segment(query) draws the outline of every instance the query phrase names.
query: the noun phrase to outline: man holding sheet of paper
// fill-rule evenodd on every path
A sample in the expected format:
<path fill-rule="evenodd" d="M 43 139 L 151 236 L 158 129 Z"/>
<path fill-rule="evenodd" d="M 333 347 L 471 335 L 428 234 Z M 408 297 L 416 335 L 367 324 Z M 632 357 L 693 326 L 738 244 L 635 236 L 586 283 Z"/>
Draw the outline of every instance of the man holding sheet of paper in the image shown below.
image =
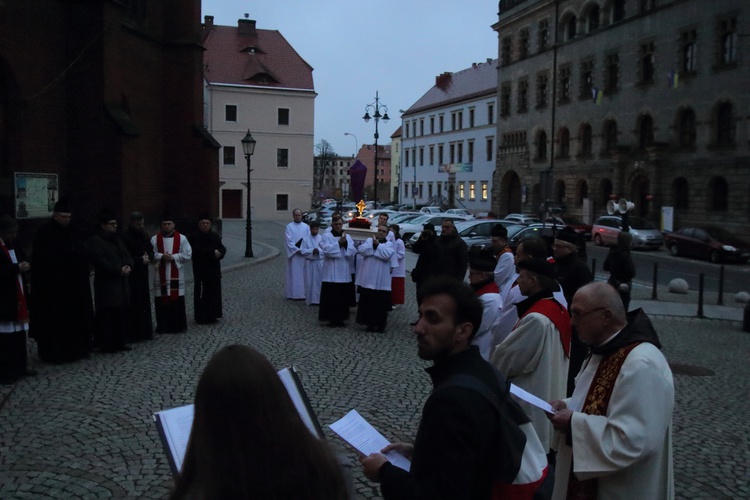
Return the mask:
<path fill-rule="evenodd" d="M 426 369 L 435 387 L 425 404 L 414 444 L 396 443 L 382 447 L 381 452 L 360 457 L 366 477 L 380 483 L 384 499 L 486 499 L 499 490 L 508 499 L 513 488 L 521 486 L 532 492 L 547 478 L 546 457 L 529 421 L 518 405 L 511 400 L 504 380 L 481 356 L 477 347 L 471 345 L 471 340 L 481 323 L 482 305 L 471 289 L 456 279 L 443 277 L 426 282 L 420 292 L 419 318 L 414 327 L 420 358 L 433 361 L 433 366 Z M 405 470 L 390 462 L 384 454 L 394 450 L 411 460 L 410 471 Z"/>
<path fill-rule="evenodd" d="M 549 417 L 555 428 L 563 433 L 559 450 L 553 498 L 621 499 L 674 499 L 671 429 L 674 395 L 673 377 L 669 366 L 661 351 L 659 339 L 649 319 L 640 308 L 627 314 L 616 289 L 601 281 L 581 287 L 575 294 L 571 307 L 571 318 L 581 340 L 590 347 L 590 354 L 576 377 L 575 389 L 571 398 L 550 402 L 556 412 Z"/>
<path fill-rule="evenodd" d="M 570 318 L 566 308 L 554 299 L 552 290 L 555 285 L 553 265 L 544 259 L 528 258 L 517 262 L 518 277 L 517 281 L 519 290 L 526 298 L 515 305 L 519 319 L 511 332 L 494 350 L 490 358 L 491 363 L 512 383 L 545 401 L 565 398 L 571 338 Z M 525 402 L 520 402 L 521 406 L 529 417 L 546 452 L 551 452 L 554 430 L 544 412 Z"/>

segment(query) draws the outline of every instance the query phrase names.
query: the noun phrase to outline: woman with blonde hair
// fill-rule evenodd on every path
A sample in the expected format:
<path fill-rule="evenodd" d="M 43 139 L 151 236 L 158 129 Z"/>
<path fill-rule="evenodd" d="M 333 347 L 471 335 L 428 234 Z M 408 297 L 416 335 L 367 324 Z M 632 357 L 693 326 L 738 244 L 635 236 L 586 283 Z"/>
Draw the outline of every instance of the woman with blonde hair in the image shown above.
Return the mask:
<path fill-rule="evenodd" d="M 211 359 L 201 375 L 196 391 L 194 419 L 183 467 L 171 499 L 346 499 L 344 479 L 336 459 L 325 443 L 314 436 L 303 422 L 275 369 L 263 355 L 249 346 L 231 345 L 221 349 Z"/>

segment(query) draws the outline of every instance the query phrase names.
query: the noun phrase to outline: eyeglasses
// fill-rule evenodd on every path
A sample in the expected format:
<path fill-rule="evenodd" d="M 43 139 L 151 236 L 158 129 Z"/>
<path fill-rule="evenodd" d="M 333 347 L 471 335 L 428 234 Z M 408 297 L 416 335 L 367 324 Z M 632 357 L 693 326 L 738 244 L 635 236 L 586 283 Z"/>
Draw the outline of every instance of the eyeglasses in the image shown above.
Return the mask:
<path fill-rule="evenodd" d="M 106 222 L 106 225 L 117 226 L 118 224 L 118 222 L 116 221 L 109 221 L 111 222 Z"/>
<path fill-rule="evenodd" d="M 584 312 L 575 311 L 571 311 L 571 318 L 574 318 L 579 319 L 591 313 L 607 309 L 606 307 L 600 307 Z"/>

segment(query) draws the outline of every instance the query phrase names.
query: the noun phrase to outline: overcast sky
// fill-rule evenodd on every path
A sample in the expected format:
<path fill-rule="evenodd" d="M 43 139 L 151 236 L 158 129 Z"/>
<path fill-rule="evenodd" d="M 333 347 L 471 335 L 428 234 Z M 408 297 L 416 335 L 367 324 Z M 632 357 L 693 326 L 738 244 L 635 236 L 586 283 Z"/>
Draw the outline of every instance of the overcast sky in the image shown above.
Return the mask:
<path fill-rule="evenodd" d="M 248 12 L 250 19 L 256 20 L 258 29 L 278 30 L 308 64 L 314 68 L 313 77 L 317 96 L 315 104 L 315 145 L 323 138 L 332 144 L 337 154 L 352 155 L 355 151 L 355 139 L 343 133 L 349 132 L 355 135 L 359 146 L 374 142 L 374 123 L 362 121 L 366 105 L 374 102 L 375 94 L 379 90 L 380 102 L 388 107 L 390 121 L 379 125 L 379 144 L 389 144 L 391 135 L 401 123 L 399 109 L 407 109 L 434 85 L 436 76 L 446 71 L 455 72 L 470 67 L 472 63 L 497 58 L 497 34 L 490 28 L 497 20 L 498 0 L 301 0 L 202 0 L 202 16 L 213 15 L 215 24 L 233 26 Z"/>

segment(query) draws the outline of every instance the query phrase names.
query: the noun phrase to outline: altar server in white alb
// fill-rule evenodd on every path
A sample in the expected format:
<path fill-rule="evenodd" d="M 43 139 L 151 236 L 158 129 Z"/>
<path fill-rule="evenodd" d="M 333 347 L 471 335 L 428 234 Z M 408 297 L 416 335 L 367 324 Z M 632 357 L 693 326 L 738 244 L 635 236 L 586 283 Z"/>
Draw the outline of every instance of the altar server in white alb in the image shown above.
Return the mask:
<path fill-rule="evenodd" d="M 356 278 L 356 284 L 360 297 L 358 305 L 356 320 L 358 324 L 367 325 L 367 331 L 385 332 L 388 312 L 391 307 L 391 267 L 395 249 L 393 241 L 388 241 L 388 226 L 380 225 L 375 236 L 365 240 L 358 248 L 358 261 L 361 257 L 361 261 Z"/>
<path fill-rule="evenodd" d="M 307 305 L 316 305 L 320 303 L 320 293 L 322 281 L 323 257 L 319 247 L 322 237 L 319 233 L 320 223 L 313 220 L 310 224 L 310 235 L 304 238 L 301 248 L 301 253 L 305 259 L 305 292 Z"/>
<path fill-rule="evenodd" d="M 649 319 L 640 308 L 626 314 L 618 292 L 606 282 L 596 282 L 581 287 L 574 296 L 571 307 L 571 318 L 581 341 L 590 346 L 590 352 L 575 380 L 575 390 L 570 398 L 550 402 L 557 413 L 548 416 L 557 430 L 563 433 L 558 453 L 553 499 L 577 498 L 590 499 L 674 499 L 674 489 L 671 433 L 674 402 L 674 388 L 671 370 L 661 351 L 658 337 Z"/>
<path fill-rule="evenodd" d="M 352 287 L 350 267 L 348 259 L 356 253 L 356 247 L 351 237 L 343 232 L 343 221 L 339 215 L 332 220 L 331 231 L 324 234 L 320 244 L 321 252 L 324 258 L 319 313 L 319 321 L 328 321 L 330 327 L 344 327 L 344 320 L 349 319 L 349 303 Z"/>
<path fill-rule="evenodd" d="M 287 257 L 285 280 L 285 297 L 291 299 L 305 299 L 305 279 L 304 281 L 305 258 L 301 253 L 301 248 L 304 238 L 310 234 L 310 230 L 307 224 L 302 222 L 302 211 L 297 208 L 293 210 L 293 221 L 286 226 L 285 235 L 285 245 Z"/>
<path fill-rule="evenodd" d="M 185 302 L 185 264 L 192 258 L 192 249 L 186 237 L 175 230 L 175 218 L 167 212 L 162 218 L 160 231 L 150 239 L 154 252 L 154 298 L 157 333 L 180 333 L 187 331 L 187 324 Z"/>

